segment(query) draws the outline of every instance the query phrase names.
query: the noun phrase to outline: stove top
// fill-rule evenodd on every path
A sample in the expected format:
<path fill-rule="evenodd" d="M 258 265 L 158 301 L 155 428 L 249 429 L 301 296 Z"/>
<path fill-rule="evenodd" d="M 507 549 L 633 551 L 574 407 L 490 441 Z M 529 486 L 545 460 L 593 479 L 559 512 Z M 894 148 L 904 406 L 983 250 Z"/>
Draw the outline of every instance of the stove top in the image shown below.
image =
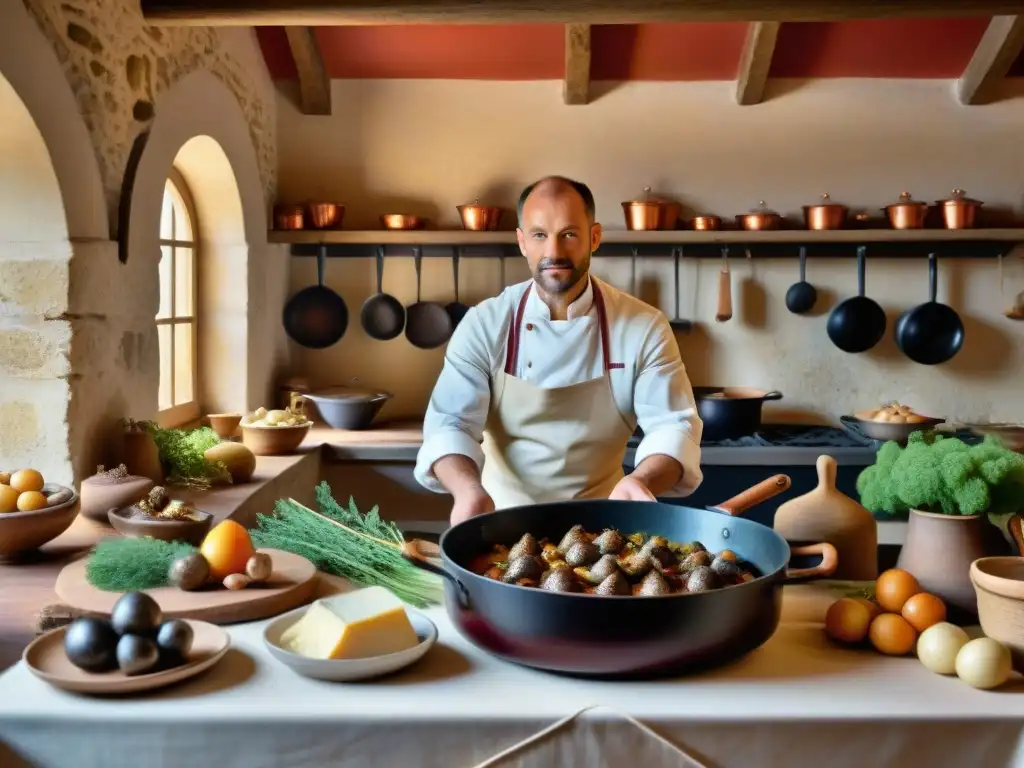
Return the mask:
<path fill-rule="evenodd" d="M 844 427 L 792 424 L 764 424 L 760 430 L 750 435 L 732 439 L 714 441 L 702 440 L 701 444 L 702 448 L 856 448 L 874 450 L 882 443 L 863 434 L 853 422 L 844 422 Z M 978 437 L 968 431 L 958 432 L 950 433 L 969 443 L 978 442 Z M 638 427 L 631 442 L 637 445 L 644 435 Z"/>

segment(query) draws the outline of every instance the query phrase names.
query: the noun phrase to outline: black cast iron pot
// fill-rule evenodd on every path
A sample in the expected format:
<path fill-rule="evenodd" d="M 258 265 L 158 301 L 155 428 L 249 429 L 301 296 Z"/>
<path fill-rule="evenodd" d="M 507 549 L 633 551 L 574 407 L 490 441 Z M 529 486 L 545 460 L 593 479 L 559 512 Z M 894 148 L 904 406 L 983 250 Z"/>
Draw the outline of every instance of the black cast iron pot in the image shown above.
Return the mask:
<path fill-rule="evenodd" d="M 653 502 L 580 500 L 511 508 L 473 518 L 449 528 L 439 539 L 439 560 L 426 559 L 407 547 L 406 556 L 417 565 L 445 577 L 445 605 L 450 618 L 462 634 L 479 647 L 505 660 L 539 669 L 576 676 L 605 678 L 661 676 L 709 668 L 736 659 L 762 645 L 776 631 L 781 611 L 781 588 L 787 580 L 827 576 L 836 570 L 837 550 L 825 543 L 793 548 L 771 528 L 735 515 L 789 488 L 790 478 L 778 474 L 715 508 L 700 509 Z M 606 596 L 554 592 L 497 581 L 470 571 L 472 560 L 497 544 L 513 545 L 525 532 L 557 541 L 576 523 L 593 532 L 611 526 L 625 533 L 642 532 L 680 542 L 701 541 L 711 552 L 729 548 L 761 574 L 752 581 L 708 592 L 650 596 Z M 821 554 L 821 564 L 810 568 L 787 570 L 791 555 Z"/>
<path fill-rule="evenodd" d="M 783 396 L 781 392 L 746 388 L 714 387 L 694 387 L 694 393 L 697 409 L 703 424 L 702 440 L 709 442 L 738 438 L 753 434 L 761 428 L 763 403 L 770 400 L 780 400 Z"/>

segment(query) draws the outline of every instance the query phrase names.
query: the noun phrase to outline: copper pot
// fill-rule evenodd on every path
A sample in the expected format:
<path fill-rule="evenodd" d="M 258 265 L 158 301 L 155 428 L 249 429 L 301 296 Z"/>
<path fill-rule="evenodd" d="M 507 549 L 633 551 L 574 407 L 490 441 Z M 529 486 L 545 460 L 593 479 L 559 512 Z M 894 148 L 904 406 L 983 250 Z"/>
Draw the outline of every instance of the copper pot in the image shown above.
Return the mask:
<path fill-rule="evenodd" d="M 621 202 L 626 223 L 627 230 L 673 230 L 677 228 L 681 208 L 680 204 L 672 201 L 650 196 L 651 188 L 647 186 L 644 190 L 644 199 L 640 200 Z"/>
<path fill-rule="evenodd" d="M 457 206 L 463 228 L 467 230 L 478 231 L 497 230 L 502 213 L 502 208 L 482 205 L 477 200 L 473 204 Z"/>
<path fill-rule="evenodd" d="M 699 231 L 713 231 L 721 229 L 721 217 L 714 215 L 699 215 L 691 219 L 691 225 L 694 230 Z"/>
<path fill-rule="evenodd" d="M 274 223 L 275 229 L 288 231 L 303 230 L 305 221 L 304 208 L 301 206 L 279 204 L 274 206 Z"/>
<path fill-rule="evenodd" d="M 765 202 L 761 200 L 758 207 L 745 214 L 735 216 L 737 224 L 740 228 L 748 231 L 769 230 L 775 230 L 779 228 L 782 219 L 781 215 L 776 212 L 770 210 L 765 207 Z"/>
<path fill-rule="evenodd" d="M 811 230 L 834 230 L 844 228 L 848 212 L 848 208 L 844 205 L 831 202 L 830 195 L 826 192 L 822 197 L 822 202 L 814 205 L 803 206 L 804 217 L 807 228 Z"/>
<path fill-rule="evenodd" d="M 381 226 L 385 229 L 390 230 L 412 230 L 421 229 L 426 226 L 426 219 L 417 215 L 407 214 L 382 214 L 380 217 Z"/>
<path fill-rule="evenodd" d="M 966 197 L 963 189 L 953 189 L 950 199 L 935 202 L 941 207 L 945 229 L 968 229 L 974 227 L 978 213 L 983 203 Z"/>
<path fill-rule="evenodd" d="M 909 192 L 903 192 L 899 197 L 898 202 L 888 205 L 883 208 L 887 215 L 892 227 L 899 230 L 924 228 L 929 207 L 927 203 L 913 200 Z"/>
<path fill-rule="evenodd" d="M 310 218 L 313 227 L 317 229 L 340 228 L 344 216 L 345 206 L 334 203 L 311 203 L 307 206 Z"/>

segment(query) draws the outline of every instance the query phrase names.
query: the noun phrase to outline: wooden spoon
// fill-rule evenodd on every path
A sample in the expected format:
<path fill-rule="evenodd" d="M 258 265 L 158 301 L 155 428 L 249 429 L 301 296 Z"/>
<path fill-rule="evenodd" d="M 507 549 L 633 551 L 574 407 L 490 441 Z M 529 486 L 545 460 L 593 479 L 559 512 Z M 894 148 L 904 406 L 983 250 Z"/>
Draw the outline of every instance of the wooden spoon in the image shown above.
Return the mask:
<path fill-rule="evenodd" d="M 718 302 L 716 317 L 716 322 L 725 322 L 731 319 L 733 314 L 731 290 L 731 276 L 728 259 L 728 248 L 726 245 L 722 250 L 723 265 L 719 277 Z"/>

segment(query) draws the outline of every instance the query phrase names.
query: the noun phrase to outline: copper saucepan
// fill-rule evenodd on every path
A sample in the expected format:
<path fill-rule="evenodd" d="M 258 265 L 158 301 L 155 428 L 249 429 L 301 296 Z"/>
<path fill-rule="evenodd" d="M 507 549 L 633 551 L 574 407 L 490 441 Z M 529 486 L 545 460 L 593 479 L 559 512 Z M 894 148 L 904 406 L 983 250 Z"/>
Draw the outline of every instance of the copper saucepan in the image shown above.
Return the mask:
<path fill-rule="evenodd" d="M 779 229 L 782 219 L 781 215 L 767 208 L 763 200 L 759 202 L 759 206 L 745 214 L 735 216 L 737 224 L 740 228 L 748 231 L 769 230 L 774 230 Z"/>
<path fill-rule="evenodd" d="M 405 214 L 394 213 L 380 215 L 380 222 L 382 227 L 387 230 L 415 230 L 425 228 L 427 220 L 423 217 L 412 214 Z"/>
<path fill-rule="evenodd" d="M 644 187 L 644 199 L 622 202 L 622 206 L 626 224 L 628 230 L 674 230 L 677 226 L 681 207 L 679 203 L 658 197 L 651 196 L 651 187 Z"/>
<path fill-rule="evenodd" d="M 983 203 L 965 196 L 964 189 L 954 189 L 950 198 L 945 200 L 936 201 L 942 212 L 945 229 L 967 229 L 975 227 L 978 214 Z"/>
<path fill-rule="evenodd" d="M 847 206 L 832 202 L 827 191 L 822 197 L 821 202 L 813 205 L 802 206 L 806 226 L 810 230 L 832 230 L 841 229 L 845 227 L 848 211 Z"/>
<path fill-rule="evenodd" d="M 924 228 L 929 206 L 925 202 L 913 200 L 909 192 L 903 192 L 896 203 L 889 204 L 883 208 L 887 215 L 892 228 L 901 230 L 912 229 L 920 229 Z"/>
<path fill-rule="evenodd" d="M 503 211 L 500 207 L 481 205 L 478 199 L 472 204 L 456 206 L 464 229 L 474 231 L 490 231 L 497 230 Z"/>
<path fill-rule="evenodd" d="M 715 231 L 721 229 L 721 218 L 716 215 L 699 215 L 691 218 L 691 225 L 694 230 L 699 231 Z"/>

